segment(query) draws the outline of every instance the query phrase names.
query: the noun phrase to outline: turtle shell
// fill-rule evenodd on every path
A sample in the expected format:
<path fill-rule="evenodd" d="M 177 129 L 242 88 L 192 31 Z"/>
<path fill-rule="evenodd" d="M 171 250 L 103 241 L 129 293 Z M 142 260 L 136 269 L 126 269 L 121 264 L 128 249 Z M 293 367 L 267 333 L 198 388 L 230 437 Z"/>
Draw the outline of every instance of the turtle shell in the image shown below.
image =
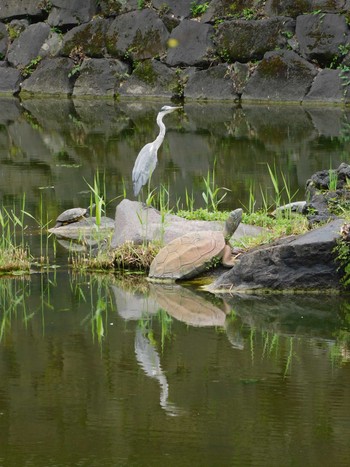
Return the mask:
<path fill-rule="evenodd" d="M 149 279 L 169 280 L 174 281 L 178 279 L 186 279 L 191 278 L 203 272 L 214 257 L 221 258 L 226 244 L 223 233 L 219 231 L 201 231 L 197 232 L 191 232 L 173 240 L 159 251 L 151 264 L 149 274 Z"/>
<path fill-rule="evenodd" d="M 60 225 L 72 223 L 78 220 L 83 217 L 87 214 L 87 209 L 85 208 L 73 208 L 65 211 L 58 216 L 56 220 L 56 225 L 60 226 Z"/>

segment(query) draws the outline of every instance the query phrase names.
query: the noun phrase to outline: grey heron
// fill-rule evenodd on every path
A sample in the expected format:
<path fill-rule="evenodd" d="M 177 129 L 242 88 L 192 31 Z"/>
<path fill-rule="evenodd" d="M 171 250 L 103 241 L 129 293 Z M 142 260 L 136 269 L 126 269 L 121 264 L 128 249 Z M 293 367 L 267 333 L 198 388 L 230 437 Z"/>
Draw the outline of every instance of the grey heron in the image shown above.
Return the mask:
<path fill-rule="evenodd" d="M 163 106 L 157 116 L 156 121 L 160 129 L 159 135 L 157 137 L 153 142 L 147 144 L 142 148 L 137 157 L 134 166 L 132 173 L 133 190 L 135 197 L 138 195 L 141 189 L 147 182 L 151 176 L 157 164 L 157 152 L 164 139 L 166 128 L 163 122 L 163 117 L 168 114 L 182 107 Z"/>

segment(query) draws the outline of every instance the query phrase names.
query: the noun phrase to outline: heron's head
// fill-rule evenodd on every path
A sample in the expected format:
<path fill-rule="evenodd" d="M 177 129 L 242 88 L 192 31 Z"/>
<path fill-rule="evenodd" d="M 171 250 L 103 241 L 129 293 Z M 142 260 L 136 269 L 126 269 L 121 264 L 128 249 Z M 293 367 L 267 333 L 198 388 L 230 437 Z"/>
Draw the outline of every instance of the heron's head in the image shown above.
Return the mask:
<path fill-rule="evenodd" d="M 170 106 L 166 105 L 161 108 L 161 112 L 168 112 L 166 113 L 170 112 L 174 111 L 174 110 L 182 108 L 181 106 Z"/>

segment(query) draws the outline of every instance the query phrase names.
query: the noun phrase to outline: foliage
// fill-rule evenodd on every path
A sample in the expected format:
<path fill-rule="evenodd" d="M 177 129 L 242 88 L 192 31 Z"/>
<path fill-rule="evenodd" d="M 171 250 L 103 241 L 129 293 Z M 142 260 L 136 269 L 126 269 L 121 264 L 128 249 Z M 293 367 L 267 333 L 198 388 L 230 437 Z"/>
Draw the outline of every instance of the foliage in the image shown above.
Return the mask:
<path fill-rule="evenodd" d="M 191 13 L 192 17 L 196 17 L 200 16 L 206 12 L 209 6 L 209 2 L 202 3 L 198 3 L 198 1 L 193 1 L 191 4 Z"/>
<path fill-rule="evenodd" d="M 37 67 L 41 60 L 42 60 L 42 56 L 38 56 L 36 57 L 30 61 L 30 63 L 22 69 L 22 73 L 23 77 L 27 77 L 30 76 Z"/>

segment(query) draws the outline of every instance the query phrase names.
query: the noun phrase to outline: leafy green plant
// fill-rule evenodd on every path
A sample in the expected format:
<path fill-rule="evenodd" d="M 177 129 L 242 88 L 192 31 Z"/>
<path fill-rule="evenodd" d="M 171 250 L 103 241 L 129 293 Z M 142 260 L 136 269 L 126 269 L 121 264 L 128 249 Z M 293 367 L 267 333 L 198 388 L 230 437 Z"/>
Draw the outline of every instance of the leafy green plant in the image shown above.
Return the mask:
<path fill-rule="evenodd" d="M 30 61 L 30 63 L 22 69 L 22 73 L 23 77 L 27 77 L 30 76 L 37 67 L 41 60 L 42 60 L 42 56 L 38 56 L 36 57 Z"/>
<path fill-rule="evenodd" d="M 70 72 L 68 74 L 68 78 L 70 78 L 75 77 L 75 76 L 80 74 L 81 68 L 81 64 L 77 64 L 75 65 L 74 65 Z"/>
<path fill-rule="evenodd" d="M 254 10 L 251 8 L 244 8 L 242 12 L 244 19 L 249 20 L 253 19 L 255 15 Z"/>
<path fill-rule="evenodd" d="M 328 187 L 330 191 L 334 191 L 337 189 L 338 177 L 337 171 L 333 169 L 329 169 L 329 183 Z"/>
<path fill-rule="evenodd" d="M 209 6 L 209 2 L 201 3 L 196 2 L 198 1 L 193 1 L 191 4 L 191 15 L 192 17 L 196 17 L 200 16 L 206 12 Z"/>
<path fill-rule="evenodd" d="M 218 211 L 218 206 L 222 203 L 226 196 L 228 191 L 231 191 L 224 187 L 216 187 L 215 174 L 216 158 L 214 161 L 214 166 L 212 172 L 208 171 L 207 176 L 203 179 L 205 187 L 205 191 L 202 192 L 202 196 L 206 204 L 206 207 L 208 211 L 211 209 L 215 212 Z M 223 190 L 225 192 L 222 194 L 221 194 Z"/>

